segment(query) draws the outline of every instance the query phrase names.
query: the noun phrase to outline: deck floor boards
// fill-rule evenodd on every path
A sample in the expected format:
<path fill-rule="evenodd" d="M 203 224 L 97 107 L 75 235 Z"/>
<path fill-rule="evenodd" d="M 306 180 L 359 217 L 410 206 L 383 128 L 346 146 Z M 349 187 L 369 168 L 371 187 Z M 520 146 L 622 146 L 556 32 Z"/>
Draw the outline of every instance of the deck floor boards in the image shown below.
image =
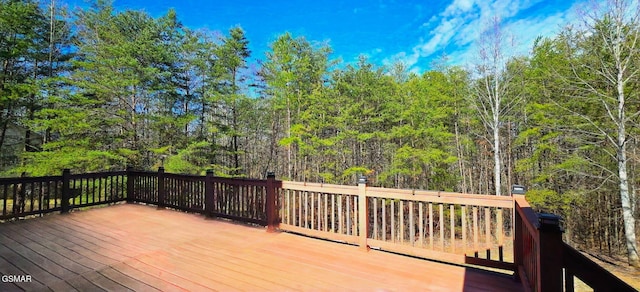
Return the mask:
<path fill-rule="evenodd" d="M 61 215 L 55 214 L 44 217 L 0 224 L 0 275 L 31 275 L 33 283 L 0 283 L 0 291 L 42 290 L 65 291 L 295 291 L 309 290 L 316 291 L 372 290 L 399 291 L 522 291 L 522 287 L 510 277 L 459 266 L 445 264 L 377 251 L 363 252 L 358 247 L 325 241 L 287 233 L 267 233 L 264 229 L 218 220 L 206 219 L 199 215 L 134 204 L 122 204 Z"/>

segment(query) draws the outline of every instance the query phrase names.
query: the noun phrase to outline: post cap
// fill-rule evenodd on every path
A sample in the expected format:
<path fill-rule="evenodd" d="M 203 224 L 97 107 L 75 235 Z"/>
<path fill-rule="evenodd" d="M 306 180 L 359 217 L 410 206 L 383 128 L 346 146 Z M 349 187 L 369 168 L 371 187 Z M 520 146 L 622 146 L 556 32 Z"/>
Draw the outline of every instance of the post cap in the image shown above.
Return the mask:
<path fill-rule="evenodd" d="M 271 171 L 268 171 L 266 174 L 267 178 L 275 178 L 275 172 Z"/>
<path fill-rule="evenodd" d="M 522 195 L 526 193 L 526 187 L 525 187 L 521 185 L 513 185 L 511 191 L 512 196 L 514 194 Z"/>
<path fill-rule="evenodd" d="M 539 226 L 540 231 L 541 230 L 561 230 L 560 225 L 561 217 L 557 215 L 548 213 L 541 213 L 537 214 Z"/>
<path fill-rule="evenodd" d="M 206 172 L 206 174 L 212 174 L 210 175 L 214 174 L 214 170 L 212 169 L 207 169 Z"/>
<path fill-rule="evenodd" d="M 161 165 L 158 169 L 158 172 L 164 172 L 165 170 L 166 169 L 162 166 Z"/>
<path fill-rule="evenodd" d="M 366 184 L 367 182 L 367 177 L 363 175 L 360 175 L 358 178 L 358 184 Z"/>

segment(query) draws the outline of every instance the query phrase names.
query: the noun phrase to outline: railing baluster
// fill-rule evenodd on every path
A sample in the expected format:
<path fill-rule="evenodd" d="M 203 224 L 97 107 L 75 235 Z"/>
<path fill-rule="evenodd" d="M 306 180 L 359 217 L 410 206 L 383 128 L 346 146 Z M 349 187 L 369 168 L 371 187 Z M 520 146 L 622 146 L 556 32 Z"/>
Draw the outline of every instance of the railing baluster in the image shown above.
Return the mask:
<path fill-rule="evenodd" d="M 491 212 L 490 208 L 486 207 L 485 208 L 485 214 L 484 218 L 485 222 L 485 236 L 486 258 L 489 259 L 491 258 L 490 254 L 491 244 Z"/>
<path fill-rule="evenodd" d="M 419 232 L 420 246 L 421 248 L 424 247 L 424 206 L 423 202 L 419 202 Z"/>
<path fill-rule="evenodd" d="M 391 229 L 391 236 L 390 238 L 392 242 L 396 242 L 397 240 L 396 229 L 395 225 L 396 221 L 395 214 L 395 205 L 393 200 L 391 200 L 390 203 Z"/>
<path fill-rule="evenodd" d="M 378 239 L 378 210 L 377 206 L 378 198 L 374 197 L 372 198 L 373 202 L 373 233 L 372 238 L 374 239 Z"/>
<path fill-rule="evenodd" d="M 342 202 L 343 196 L 339 195 L 336 195 L 338 200 L 338 226 L 339 234 L 344 234 L 343 229 L 343 221 Z"/>
<path fill-rule="evenodd" d="M 433 250 L 434 248 L 434 236 L 433 215 L 433 204 L 431 203 L 429 203 L 428 208 L 429 223 L 430 249 Z"/>
<path fill-rule="evenodd" d="M 317 193 L 317 210 L 316 208 L 317 216 L 317 229 L 319 230 L 323 230 L 321 223 L 322 219 L 321 215 L 322 215 L 321 209 L 322 203 L 322 195 L 321 193 Z"/>
<path fill-rule="evenodd" d="M 359 201 L 358 202 L 359 197 L 357 196 L 353 196 L 350 198 L 354 201 L 352 201 L 353 205 L 352 220 L 352 235 L 356 235 L 357 236 L 359 235 L 359 231 L 358 227 L 360 223 L 360 218 L 359 214 L 360 210 Z"/>
<path fill-rule="evenodd" d="M 336 232 L 335 224 L 336 208 L 336 204 L 335 199 L 336 195 L 335 194 L 331 194 L 331 228 L 332 232 Z"/>
<path fill-rule="evenodd" d="M 451 252 L 454 253 L 455 253 L 455 241 L 456 243 L 455 236 L 456 236 L 455 229 L 455 205 L 451 204 L 450 207 L 450 228 L 451 248 Z"/>
<path fill-rule="evenodd" d="M 309 228 L 309 192 L 304 192 L 304 228 Z"/>
<path fill-rule="evenodd" d="M 444 232 L 444 206 L 441 202 L 441 204 L 439 204 L 439 218 L 440 246 L 441 244 L 440 249 L 441 251 L 445 251 Z"/>
<path fill-rule="evenodd" d="M 37 184 L 39 184 L 38 192 L 38 210 L 41 216 L 43 213 L 43 204 L 44 196 L 43 181 L 41 181 Z"/>
<path fill-rule="evenodd" d="M 346 218 L 346 233 L 344 234 L 351 235 L 352 235 L 351 222 L 352 224 L 351 209 L 351 200 L 349 196 L 343 195 L 344 200 L 345 198 L 346 204 L 346 210 L 345 214 Z"/>
<path fill-rule="evenodd" d="M 400 200 L 399 205 L 399 222 L 400 220 L 399 227 L 399 237 L 401 245 L 403 242 L 404 244 L 404 201 L 402 200 Z"/>
<path fill-rule="evenodd" d="M 462 229 L 462 240 L 463 252 L 466 256 L 467 250 L 467 221 L 466 206 L 462 204 L 461 209 L 461 217 L 462 223 L 461 221 Z"/>
<path fill-rule="evenodd" d="M 297 206 L 298 214 L 298 219 L 297 217 L 298 222 L 298 226 L 303 227 L 303 224 L 307 223 L 304 221 L 303 212 L 303 191 L 296 191 L 296 196 L 298 204 Z"/>
<path fill-rule="evenodd" d="M 8 184 L 4 184 L 3 189 L 3 206 L 2 215 L 5 216 L 7 215 L 7 210 L 8 192 Z"/>
<path fill-rule="evenodd" d="M 410 234 L 409 239 L 412 246 L 414 246 L 415 242 L 415 234 L 414 215 L 414 203 L 413 201 L 409 201 L 409 222 L 410 226 L 409 230 Z"/>
<path fill-rule="evenodd" d="M 93 178 L 92 179 L 92 203 L 95 203 L 96 202 L 95 197 L 95 192 L 96 188 L 95 181 L 96 181 L 95 177 Z"/>
<path fill-rule="evenodd" d="M 473 208 L 473 226 L 474 246 L 474 251 L 475 257 L 478 257 L 479 247 L 479 242 L 478 237 L 479 233 L 478 222 L 478 209 L 475 205 Z"/>
<path fill-rule="evenodd" d="M 386 201 L 385 199 L 381 199 L 382 211 L 382 240 L 385 241 L 386 241 L 387 229 L 386 222 Z"/>
<path fill-rule="evenodd" d="M 74 206 L 76 205 L 80 205 L 84 202 L 82 202 L 83 192 L 83 179 L 81 178 L 79 179 L 74 179 L 74 190 L 78 192 L 73 194 L 74 196 Z M 76 181 L 79 181 L 79 185 L 77 189 L 76 188 Z M 76 204 L 76 200 L 77 198 L 77 202 Z"/>

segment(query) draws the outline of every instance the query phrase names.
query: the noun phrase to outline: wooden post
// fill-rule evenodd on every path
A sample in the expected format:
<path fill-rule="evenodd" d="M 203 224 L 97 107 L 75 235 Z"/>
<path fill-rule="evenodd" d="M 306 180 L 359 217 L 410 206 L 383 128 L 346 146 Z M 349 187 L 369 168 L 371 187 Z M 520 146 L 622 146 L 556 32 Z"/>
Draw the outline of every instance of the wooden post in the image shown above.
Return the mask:
<path fill-rule="evenodd" d="M 267 173 L 266 198 L 266 206 L 267 228 L 267 232 L 276 232 L 277 226 L 276 194 L 275 183 L 274 185 L 275 177 L 275 173 L 271 172 Z"/>
<path fill-rule="evenodd" d="M 157 205 L 158 209 L 162 209 L 166 206 L 165 201 L 166 194 L 165 189 L 165 185 L 164 180 L 165 174 L 164 176 L 165 171 L 164 167 L 159 167 L 157 176 L 158 182 L 157 180 L 158 187 L 157 185 L 158 193 L 158 200 Z"/>
<path fill-rule="evenodd" d="M 512 230 L 513 238 L 514 258 L 515 270 L 514 277 L 517 279 L 521 279 L 521 277 L 526 275 L 521 275 L 520 267 L 522 267 L 524 263 L 523 254 L 523 250 L 522 246 L 524 242 L 522 233 L 524 228 L 522 220 L 517 210 L 518 206 L 516 200 L 519 196 L 524 197 L 526 190 L 525 186 L 517 185 L 512 185 L 511 190 L 511 196 L 513 201 L 512 216 L 513 223 Z"/>
<path fill-rule="evenodd" d="M 135 178 L 133 172 L 133 167 L 129 166 L 126 169 L 127 180 L 126 197 L 126 202 L 129 203 L 133 203 L 134 199 L 135 199 L 134 188 L 134 182 Z"/>
<path fill-rule="evenodd" d="M 205 182 L 205 212 L 206 216 L 211 217 L 213 217 L 214 211 L 214 201 L 213 178 L 213 173 L 214 173 L 212 169 L 210 169 L 206 171 Z"/>
<path fill-rule="evenodd" d="M 518 268 L 523 266 L 524 262 L 523 253 L 523 234 L 522 234 L 524 226 L 523 225 L 522 219 L 517 210 L 519 207 L 515 199 L 516 197 L 522 195 L 512 195 L 514 206 L 513 210 L 514 226 L 512 227 L 513 237 L 514 257 L 515 271 L 515 275 L 514 275 L 516 279 L 521 279 L 521 272 Z M 527 285 L 529 283 L 522 283 Z"/>
<path fill-rule="evenodd" d="M 562 252 L 563 248 L 562 233 L 559 223 L 559 217 L 551 214 L 541 214 L 538 216 L 539 222 L 539 236 L 538 263 L 537 267 L 538 279 L 537 287 L 539 287 L 539 291 L 563 291 L 563 263 Z"/>
<path fill-rule="evenodd" d="M 367 252 L 369 248 L 367 244 L 368 230 L 369 221 L 367 214 L 368 210 L 367 201 L 366 190 L 367 184 L 367 180 L 365 176 L 361 176 L 358 180 L 358 213 L 359 233 L 358 231 L 360 249 Z"/>
<path fill-rule="evenodd" d="M 64 169 L 62 175 L 62 180 L 61 209 L 61 213 L 64 214 L 69 212 L 70 210 L 70 203 L 69 201 L 71 197 L 70 190 L 70 169 Z"/>

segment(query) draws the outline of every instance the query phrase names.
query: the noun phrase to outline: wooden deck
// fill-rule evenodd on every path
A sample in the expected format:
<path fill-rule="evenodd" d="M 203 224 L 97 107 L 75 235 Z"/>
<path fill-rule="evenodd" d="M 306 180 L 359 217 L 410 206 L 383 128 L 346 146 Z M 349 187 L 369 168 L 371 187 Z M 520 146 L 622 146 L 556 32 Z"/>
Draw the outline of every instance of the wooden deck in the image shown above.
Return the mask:
<path fill-rule="evenodd" d="M 522 286 L 510 277 L 458 266 L 444 264 L 377 251 L 364 252 L 357 247 L 309 238 L 287 233 L 268 233 L 263 229 L 216 220 L 203 219 L 203 216 L 133 204 L 123 204 L 62 215 L 55 214 L 40 218 L 0 224 L 0 275 L 31 275 L 32 283 L 0 283 L 0 291 L 40 290 L 69 291 L 121 291 L 126 290 L 149 291 L 208 291 L 212 290 L 227 291 L 237 290 L 260 291 L 324 290 L 333 291 L 351 290 L 402 291 L 522 291 Z"/>

